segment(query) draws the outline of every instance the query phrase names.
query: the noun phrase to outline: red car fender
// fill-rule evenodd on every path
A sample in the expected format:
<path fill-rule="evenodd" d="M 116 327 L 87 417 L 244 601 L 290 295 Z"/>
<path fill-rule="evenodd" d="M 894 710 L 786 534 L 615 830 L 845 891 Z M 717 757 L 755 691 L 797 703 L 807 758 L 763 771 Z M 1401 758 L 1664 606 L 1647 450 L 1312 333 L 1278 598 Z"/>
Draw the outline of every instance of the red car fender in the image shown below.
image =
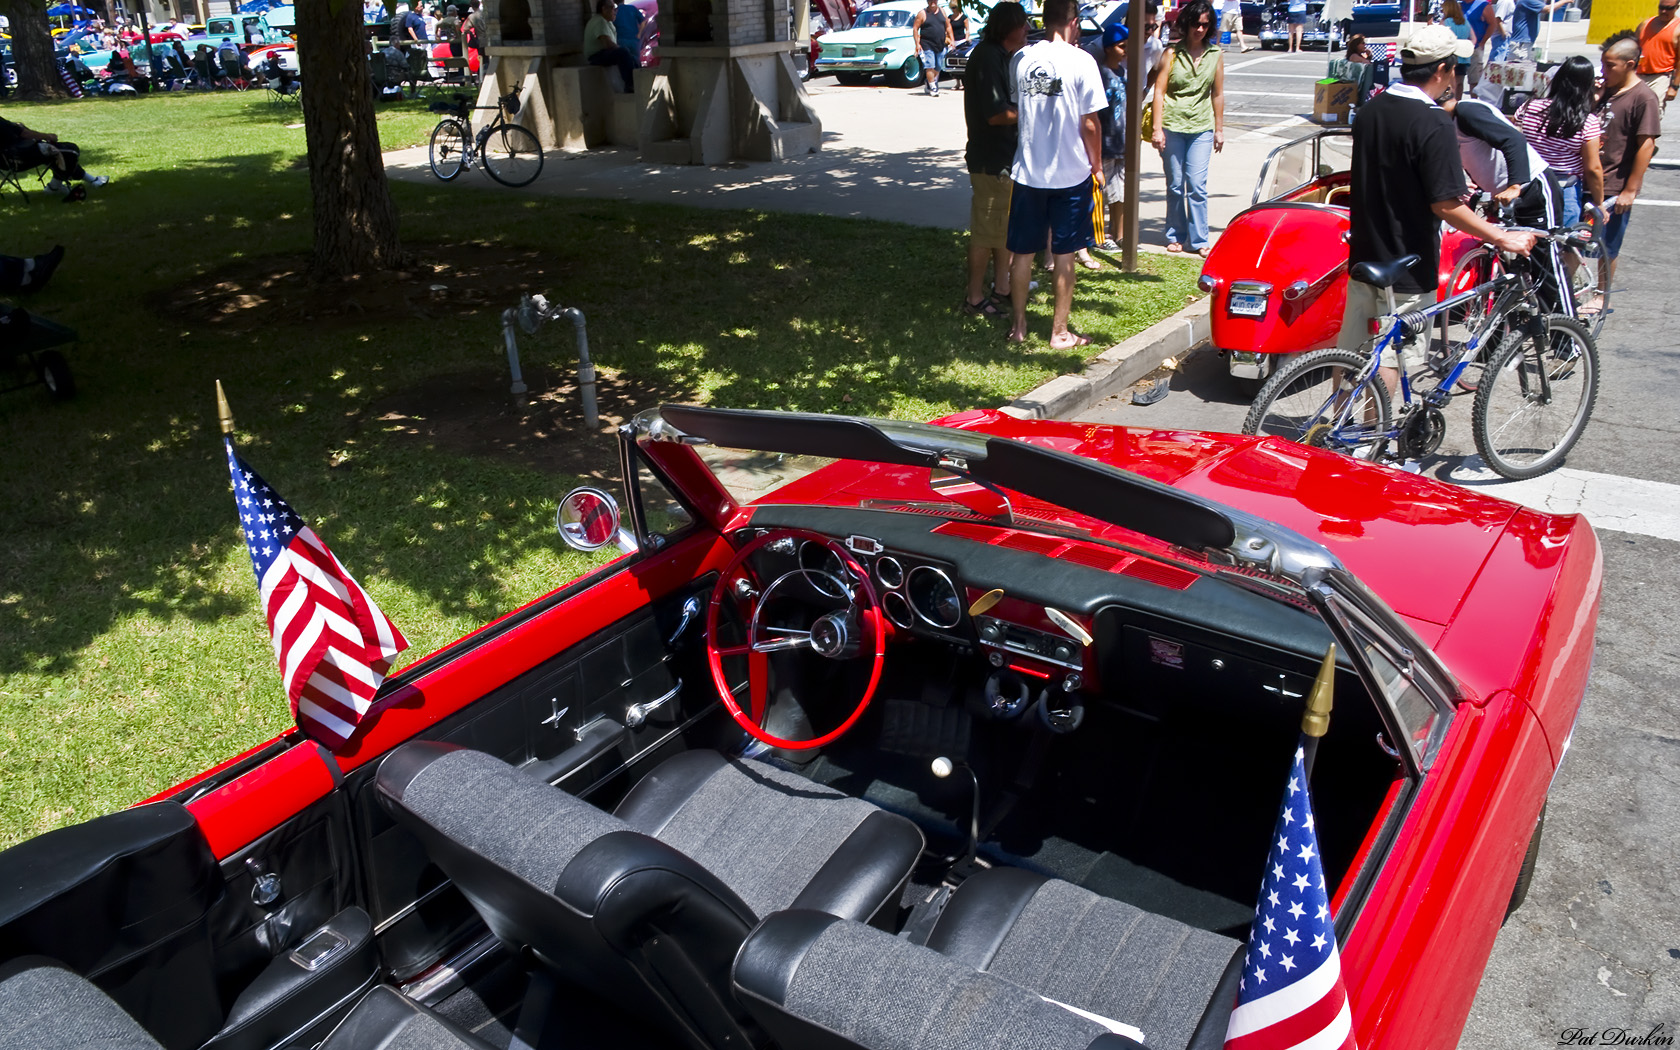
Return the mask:
<path fill-rule="evenodd" d="M 1508 685 L 1530 704 L 1546 736 L 1554 764 L 1558 763 L 1585 691 L 1592 658 L 1603 575 L 1602 550 L 1588 522 L 1579 515 L 1552 516 L 1523 507 L 1512 518 L 1481 569 L 1476 585 L 1466 596 L 1434 650 L 1473 693 L 1487 693 Z M 1532 617 L 1511 615 L 1517 609 L 1537 610 Z"/>
<path fill-rule="evenodd" d="M 1413 806 L 1343 952 L 1357 1045 L 1367 1050 L 1454 1050 L 1493 947 L 1551 777 L 1552 765 L 1544 734 L 1528 705 L 1508 691 L 1500 691 L 1481 708 L 1461 706 L 1446 741 Z"/>
<path fill-rule="evenodd" d="M 1345 305 L 1347 248 L 1342 238 L 1349 226 L 1348 210 L 1312 203 L 1265 202 L 1235 217 L 1210 251 L 1203 272 L 1204 278 L 1217 282 L 1210 296 L 1211 343 L 1218 349 L 1267 353 L 1293 353 L 1335 345 Z M 1271 285 L 1264 317 L 1232 316 L 1228 310 L 1232 282 L 1257 281 Z M 1297 280 L 1309 284 L 1306 294 L 1295 300 L 1284 299 L 1283 290 Z"/>

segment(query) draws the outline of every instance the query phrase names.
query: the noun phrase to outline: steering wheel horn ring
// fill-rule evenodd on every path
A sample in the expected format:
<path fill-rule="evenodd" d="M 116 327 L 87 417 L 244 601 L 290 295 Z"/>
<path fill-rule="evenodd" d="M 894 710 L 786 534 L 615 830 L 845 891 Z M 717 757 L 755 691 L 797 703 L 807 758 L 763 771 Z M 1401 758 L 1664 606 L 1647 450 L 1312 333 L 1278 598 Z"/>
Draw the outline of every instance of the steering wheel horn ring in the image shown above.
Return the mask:
<path fill-rule="evenodd" d="M 842 543 L 808 530 L 789 528 L 764 532 L 740 548 L 720 575 L 708 605 L 706 645 L 708 664 L 718 697 L 740 727 L 756 739 L 772 747 L 794 750 L 815 749 L 829 744 L 850 729 L 866 710 L 880 682 L 888 631 L 877 594 L 868 573 Z M 866 658 L 871 661 L 869 678 L 859 702 L 838 727 L 808 740 L 791 740 L 777 736 L 762 728 L 768 699 L 769 653 L 804 648 L 831 660 Z M 779 627 L 760 628 L 760 614 L 774 592 L 791 578 L 816 576 L 836 586 L 848 605 L 819 616 L 808 631 Z M 759 550 L 790 539 L 818 542 L 831 550 L 854 583 L 835 574 L 802 567 L 783 574 L 759 592 L 752 593 L 745 562 Z M 746 644 L 725 647 L 718 644 L 720 611 L 728 599 L 751 603 Z M 743 707 L 730 686 L 722 664 L 725 657 L 745 656 L 748 661 L 749 709 Z M 819 594 L 831 593 L 813 584 Z"/>

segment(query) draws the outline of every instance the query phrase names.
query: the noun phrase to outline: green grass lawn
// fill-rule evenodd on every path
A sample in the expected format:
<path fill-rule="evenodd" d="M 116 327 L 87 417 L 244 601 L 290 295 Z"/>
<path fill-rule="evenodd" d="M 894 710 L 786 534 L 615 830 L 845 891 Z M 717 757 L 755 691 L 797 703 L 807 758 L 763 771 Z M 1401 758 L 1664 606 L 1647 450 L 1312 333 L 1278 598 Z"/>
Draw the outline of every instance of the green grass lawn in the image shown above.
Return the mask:
<path fill-rule="evenodd" d="M 377 419 L 369 407 L 432 379 L 502 368 L 498 313 L 518 300 L 518 285 L 478 308 L 430 317 L 422 307 L 372 324 L 284 316 L 254 331 L 192 320 L 165 293 L 214 273 L 308 250 L 311 222 L 300 118 L 252 93 L 6 106 L 4 115 L 81 144 L 87 168 L 115 179 L 83 204 L 0 196 L 0 251 L 30 255 L 62 242 L 69 254 L 49 289 L 23 304 L 80 332 L 69 355 L 81 394 L 55 405 L 38 387 L 0 398 L 0 845 L 129 804 L 287 728 L 290 721 L 229 495 L 216 425 L 212 379 L 228 385 L 243 454 L 309 520 L 414 643 L 405 663 L 569 579 L 592 563 L 562 546 L 552 531 L 553 502 L 576 478 L 425 446 Z M 856 220 L 535 198 L 485 185 L 393 184 L 407 244 L 425 254 L 456 244 L 489 245 L 533 266 L 524 288 L 586 311 L 592 356 L 615 376 L 676 398 L 733 406 L 857 412 L 923 419 L 969 407 L 1000 404 L 1054 375 L 1080 367 L 1080 355 L 1010 349 L 998 324 L 957 316 L 965 238 L 961 233 Z M 1195 261 L 1146 257 L 1142 274 L 1080 274 L 1073 324 L 1107 345 L 1139 330 L 1194 297 Z M 423 143 L 435 119 L 416 103 L 380 112 L 386 148 Z M 555 325 L 522 344 L 532 375 L 550 375 L 570 348 Z M 1036 303 L 1034 327 L 1048 331 L 1048 303 Z"/>

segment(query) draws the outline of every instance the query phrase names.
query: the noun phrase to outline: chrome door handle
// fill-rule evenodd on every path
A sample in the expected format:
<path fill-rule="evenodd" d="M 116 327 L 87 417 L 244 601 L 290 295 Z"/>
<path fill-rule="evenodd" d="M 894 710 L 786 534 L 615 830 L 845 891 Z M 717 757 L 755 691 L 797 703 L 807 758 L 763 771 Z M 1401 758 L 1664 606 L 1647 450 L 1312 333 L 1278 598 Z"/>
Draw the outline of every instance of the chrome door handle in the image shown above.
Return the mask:
<path fill-rule="evenodd" d="M 682 689 L 683 681 L 679 678 L 673 688 L 665 694 L 651 701 L 633 704 L 626 708 L 624 723 L 628 728 L 637 728 L 644 724 L 650 714 L 663 705 L 676 698 Z"/>
<path fill-rule="evenodd" d="M 701 599 L 696 595 L 692 595 L 684 601 L 681 608 L 682 614 L 678 623 L 666 643 L 667 648 L 675 648 L 680 640 L 694 620 L 699 614 L 702 608 Z"/>

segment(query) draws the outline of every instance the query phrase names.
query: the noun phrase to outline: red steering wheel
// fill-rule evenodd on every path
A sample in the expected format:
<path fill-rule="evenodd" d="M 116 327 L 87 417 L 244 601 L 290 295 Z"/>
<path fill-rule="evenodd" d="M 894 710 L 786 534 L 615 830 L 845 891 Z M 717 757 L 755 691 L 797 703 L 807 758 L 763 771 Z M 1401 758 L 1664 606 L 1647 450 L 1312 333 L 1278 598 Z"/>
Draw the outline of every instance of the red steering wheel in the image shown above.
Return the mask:
<path fill-rule="evenodd" d="M 787 528 L 767 532 L 741 547 L 721 574 L 709 602 L 706 641 L 709 666 L 717 694 L 738 725 L 753 737 L 772 747 L 798 750 L 824 747 L 850 729 L 865 711 L 878 686 L 884 662 L 887 634 L 877 595 L 867 572 L 843 545 L 820 534 L 800 529 Z M 871 658 L 870 677 L 861 697 L 847 718 L 835 729 L 807 741 L 781 738 L 762 728 L 768 693 L 769 654 L 776 651 L 806 649 L 833 660 Z M 809 580 L 814 576 L 833 584 L 849 601 L 844 609 L 818 617 L 809 630 L 767 627 L 761 635 L 758 615 L 774 590 L 795 577 Z M 835 555 L 852 578 L 853 583 L 818 570 L 800 568 L 784 574 L 755 592 L 737 592 L 737 581 L 756 582 L 746 560 L 760 549 L 784 539 L 817 542 Z M 718 645 L 720 611 L 725 600 L 736 600 L 748 625 L 746 643 L 727 647 Z M 748 658 L 749 710 L 742 707 L 729 686 L 722 666 L 724 657 L 744 656 Z M 854 646 L 849 636 L 852 622 L 868 632 L 871 644 Z"/>

